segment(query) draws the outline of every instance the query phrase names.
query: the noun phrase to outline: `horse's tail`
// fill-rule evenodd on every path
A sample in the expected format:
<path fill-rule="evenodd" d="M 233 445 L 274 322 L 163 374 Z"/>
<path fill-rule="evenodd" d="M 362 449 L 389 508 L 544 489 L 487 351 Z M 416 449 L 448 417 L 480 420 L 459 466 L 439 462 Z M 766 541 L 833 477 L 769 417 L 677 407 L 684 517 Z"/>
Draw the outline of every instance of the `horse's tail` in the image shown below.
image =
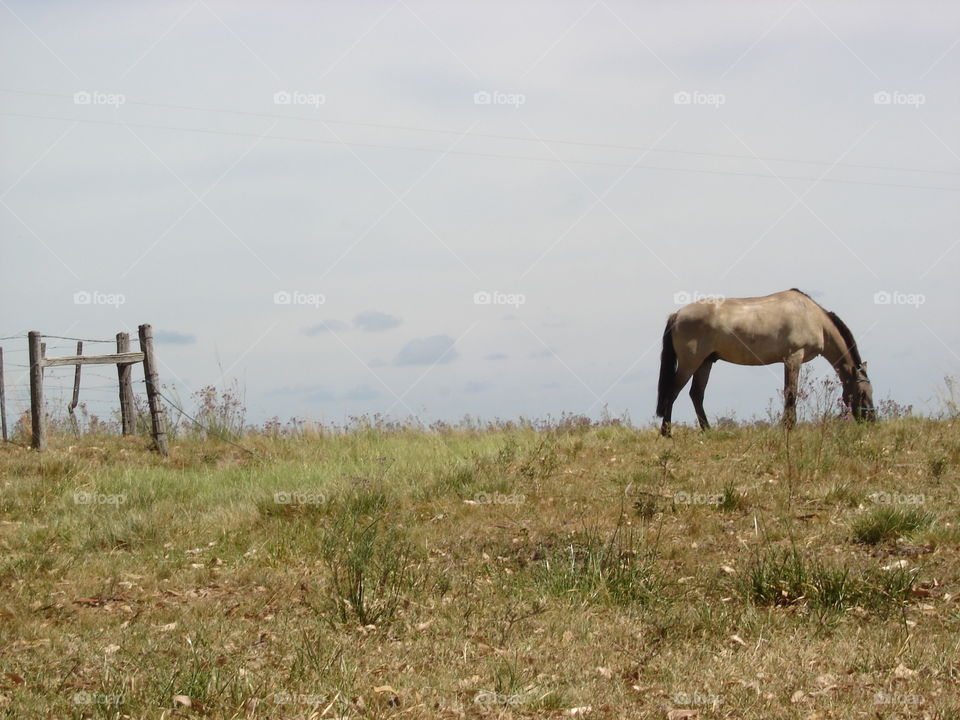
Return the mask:
<path fill-rule="evenodd" d="M 663 345 L 661 355 L 661 362 L 658 389 L 657 409 L 656 415 L 663 418 L 672 395 L 677 373 L 677 355 L 673 343 L 672 335 L 676 318 L 676 312 L 668 317 L 663 336 Z"/>

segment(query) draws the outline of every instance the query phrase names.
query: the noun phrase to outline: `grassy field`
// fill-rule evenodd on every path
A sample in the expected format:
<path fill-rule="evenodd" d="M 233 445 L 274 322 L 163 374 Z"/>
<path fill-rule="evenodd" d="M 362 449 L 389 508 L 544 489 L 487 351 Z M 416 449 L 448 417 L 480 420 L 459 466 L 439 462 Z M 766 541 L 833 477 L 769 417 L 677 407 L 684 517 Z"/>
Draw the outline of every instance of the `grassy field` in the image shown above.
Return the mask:
<path fill-rule="evenodd" d="M 358 426 L 347 432 L 287 437 L 250 433 L 241 440 L 256 456 L 216 440 L 177 440 L 167 460 L 150 453 L 145 439 L 102 436 L 55 440 L 43 455 L 11 444 L 0 447 L 0 711 L 3 717 L 422 718 L 942 718 L 960 718 L 960 513 L 957 502 L 960 430 L 956 421 L 904 418 L 869 426 L 837 421 L 802 425 L 789 434 L 775 426 L 697 432 L 679 427 L 670 441 L 650 430 L 570 421 L 547 427 L 516 426 L 432 431 Z"/>

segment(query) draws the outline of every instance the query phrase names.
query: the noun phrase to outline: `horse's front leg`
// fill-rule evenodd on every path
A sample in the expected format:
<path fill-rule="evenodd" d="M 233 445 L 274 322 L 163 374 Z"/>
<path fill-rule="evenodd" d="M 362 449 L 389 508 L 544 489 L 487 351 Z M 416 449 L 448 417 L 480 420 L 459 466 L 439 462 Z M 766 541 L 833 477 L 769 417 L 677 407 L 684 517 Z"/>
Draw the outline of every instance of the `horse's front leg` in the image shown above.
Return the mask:
<path fill-rule="evenodd" d="M 784 404 L 783 423 L 788 428 L 792 428 L 796 423 L 796 405 L 800 367 L 803 361 L 803 351 L 801 350 L 789 356 L 784 362 Z"/>

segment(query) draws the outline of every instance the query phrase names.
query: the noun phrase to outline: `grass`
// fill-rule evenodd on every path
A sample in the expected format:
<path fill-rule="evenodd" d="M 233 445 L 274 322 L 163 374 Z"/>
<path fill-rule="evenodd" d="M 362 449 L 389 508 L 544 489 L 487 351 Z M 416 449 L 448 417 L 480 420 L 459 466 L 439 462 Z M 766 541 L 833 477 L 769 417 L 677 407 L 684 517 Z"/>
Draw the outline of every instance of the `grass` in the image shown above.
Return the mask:
<path fill-rule="evenodd" d="M 166 460 L 151 452 L 144 438 L 54 436 L 42 455 L 11 444 L 0 448 L 0 717 L 409 718 L 672 717 L 723 718 L 958 717 L 956 631 L 960 624 L 960 518 L 956 499 L 960 446 L 957 421 L 902 418 L 867 427 L 831 421 L 797 426 L 788 439 L 781 427 L 739 427 L 704 434 L 679 426 L 670 441 L 653 431 L 569 418 L 555 424 L 415 428 L 368 421 L 343 432 L 245 433 L 239 438 L 257 457 L 210 437 L 181 434 Z"/>
<path fill-rule="evenodd" d="M 901 537 L 929 527 L 933 521 L 933 514 L 923 509 L 915 507 L 901 507 L 886 505 L 881 505 L 870 510 L 866 515 L 855 520 L 852 527 L 853 537 L 858 542 L 868 544 L 875 544 L 886 541 L 895 540 Z"/>
<path fill-rule="evenodd" d="M 796 548 L 779 551 L 765 551 L 753 560 L 741 581 L 741 590 L 747 598 L 758 605 L 775 606 L 787 606 L 805 604 L 814 609 L 842 612 L 855 608 L 867 608 L 877 610 L 896 609 L 908 601 L 914 580 L 913 574 L 899 566 L 886 571 L 873 568 L 856 570 L 849 566 L 830 563 L 806 556 Z"/>

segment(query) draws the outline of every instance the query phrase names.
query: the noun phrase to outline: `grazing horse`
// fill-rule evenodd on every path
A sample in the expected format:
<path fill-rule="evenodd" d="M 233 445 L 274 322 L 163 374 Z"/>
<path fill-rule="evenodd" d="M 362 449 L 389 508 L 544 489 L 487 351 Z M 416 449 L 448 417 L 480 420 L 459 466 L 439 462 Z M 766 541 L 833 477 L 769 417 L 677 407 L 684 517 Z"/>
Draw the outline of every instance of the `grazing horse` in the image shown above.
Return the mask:
<path fill-rule="evenodd" d="M 669 317 L 664 331 L 658 391 L 657 416 L 663 418 L 661 434 L 669 437 L 673 403 L 692 376 L 690 393 L 701 429 L 710 428 L 703 407 L 704 393 L 713 364 L 718 360 L 744 365 L 765 365 L 783 362 L 785 370 L 783 422 L 790 428 L 796 421 L 796 397 L 800 365 L 823 355 L 835 369 L 842 384 L 843 400 L 857 420 L 876 420 L 866 363 L 862 361 L 852 333 L 837 315 L 824 309 L 806 294 L 796 288 L 762 297 L 711 299 L 688 304 Z"/>

